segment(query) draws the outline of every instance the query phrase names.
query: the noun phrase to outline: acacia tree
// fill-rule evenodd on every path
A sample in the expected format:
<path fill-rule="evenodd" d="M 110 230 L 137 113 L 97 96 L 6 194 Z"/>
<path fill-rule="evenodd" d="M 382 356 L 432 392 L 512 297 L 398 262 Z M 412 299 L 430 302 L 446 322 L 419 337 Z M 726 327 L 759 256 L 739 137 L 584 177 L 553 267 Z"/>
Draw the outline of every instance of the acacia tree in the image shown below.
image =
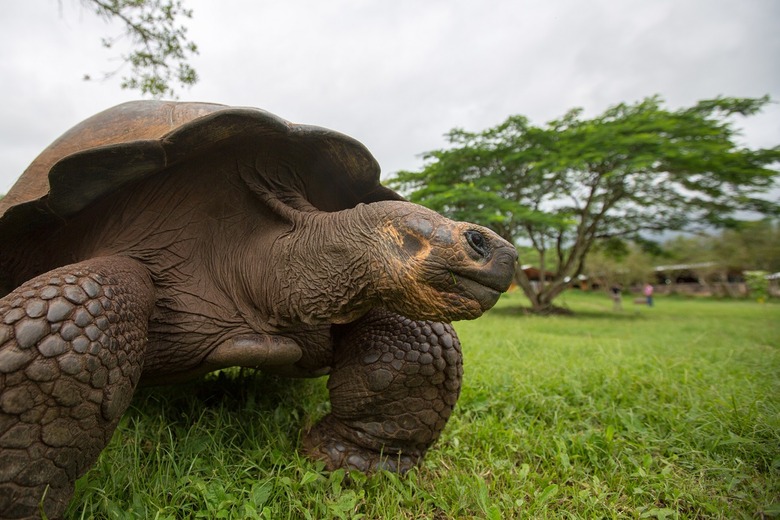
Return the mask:
<path fill-rule="evenodd" d="M 154 97 L 175 96 L 174 84 L 190 86 L 196 83 L 198 79 L 196 71 L 187 61 L 190 56 L 198 53 L 197 45 L 187 39 L 187 28 L 179 23 L 179 18 L 192 18 L 192 11 L 183 7 L 181 0 L 82 0 L 83 5 L 105 19 L 117 21 L 123 25 L 125 31 L 120 36 L 102 39 L 103 47 L 111 49 L 124 37 L 130 40 L 132 47 L 129 53 L 122 55 L 122 62 L 130 66 L 130 70 L 122 78 L 121 87 L 127 89 L 137 89 L 143 94 L 148 94 Z M 119 71 L 112 71 L 103 76 L 109 78 Z M 85 80 L 90 80 L 91 76 L 85 74 Z"/>
<path fill-rule="evenodd" d="M 390 183 L 416 201 L 456 219 L 473 221 L 490 227 L 513 243 L 530 242 L 537 256 L 535 262 L 542 272 L 553 271 L 552 280 L 533 285 L 522 270 L 517 270 L 516 280 L 537 312 L 553 310 L 553 301 L 582 270 L 587 253 L 598 240 L 643 240 L 647 233 L 710 226 L 724 227 L 735 223 L 734 211 L 747 210 L 776 216 L 779 204 L 761 197 L 773 186 L 778 173 L 771 165 L 780 159 L 780 147 L 754 150 L 737 145 L 734 116 L 752 116 L 770 101 L 766 98 L 717 98 L 676 110 L 664 109 L 660 97 L 651 97 L 634 104 L 620 104 L 589 120 L 577 109 L 541 127 L 531 125 L 526 117 L 512 116 L 499 126 L 475 133 L 455 129 L 446 135 L 451 147 L 424 153 L 425 164 L 420 171 L 400 171 Z"/>

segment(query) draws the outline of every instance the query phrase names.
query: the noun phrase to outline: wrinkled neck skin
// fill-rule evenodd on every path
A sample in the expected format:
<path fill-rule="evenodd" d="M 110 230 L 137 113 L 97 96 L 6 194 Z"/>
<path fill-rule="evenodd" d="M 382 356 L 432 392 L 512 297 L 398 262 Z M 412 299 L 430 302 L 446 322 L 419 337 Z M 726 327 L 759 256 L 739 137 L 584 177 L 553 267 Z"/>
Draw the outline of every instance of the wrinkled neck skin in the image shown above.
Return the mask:
<path fill-rule="evenodd" d="M 264 317 L 266 323 L 280 330 L 302 325 L 316 325 L 351 322 L 363 315 L 379 301 L 374 289 L 377 259 L 372 253 L 372 245 L 378 243 L 376 212 L 366 205 L 360 205 L 355 208 L 332 213 L 316 211 L 303 212 L 295 211 L 292 215 L 291 229 L 270 243 L 263 236 L 263 230 L 257 230 L 252 245 L 245 250 L 241 272 L 248 297 L 259 316 Z M 271 258 L 266 265 L 257 264 L 257 258 Z"/>

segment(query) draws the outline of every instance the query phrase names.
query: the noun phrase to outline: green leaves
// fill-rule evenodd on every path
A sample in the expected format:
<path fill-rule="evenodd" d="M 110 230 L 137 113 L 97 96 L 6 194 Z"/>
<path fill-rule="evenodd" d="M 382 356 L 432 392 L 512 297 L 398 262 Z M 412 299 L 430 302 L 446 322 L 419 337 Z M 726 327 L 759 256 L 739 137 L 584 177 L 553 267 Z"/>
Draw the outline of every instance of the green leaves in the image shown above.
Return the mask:
<path fill-rule="evenodd" d="M 121 57 L 124 63 L 130 65 L 130 72 L 122 78 L 121 88 L 140 90 L 142 94 L 148 94 L 156 98 L 167 96 L 176 97 L 173 85 L 190 86 L 196 83 L 198 79 L 196 71 L 186 62 L 190 56 L 198 53 L 197 46 L 186 38 L 187 28 L 177 23 L 180 18 L 192 18 L 192 11 L 184 8 L 180 0 L 84 0 L 97 14 L 107 19 L 121 22 L 124 26 L 124 34 L 132 43 L 134 49 Z M 122 36 L 113 38 L 104 38 L 102 42 L 104 47 L 110 49 L 120 40 Z M 105 78 L 113 76 L 117 71 L 105 74 Z M 92 79 L 87 75 L 85 79 Z"/>

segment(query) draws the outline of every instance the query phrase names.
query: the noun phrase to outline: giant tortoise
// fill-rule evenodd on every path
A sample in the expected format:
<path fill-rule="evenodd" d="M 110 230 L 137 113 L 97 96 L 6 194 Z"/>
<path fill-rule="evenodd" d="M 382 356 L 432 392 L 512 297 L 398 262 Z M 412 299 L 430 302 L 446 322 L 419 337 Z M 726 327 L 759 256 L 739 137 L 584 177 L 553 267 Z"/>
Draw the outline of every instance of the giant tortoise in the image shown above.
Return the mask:
<path fill-rule="evenodd" d="M 235 365 L 293 377 L 328 376 L 332 411 L 303 436 L 302 449 L 311 457 L 324 460 L 328 468 L 404 471 L 418 463 L 442 430 L 458 398 L 462 373 L 460 346 L 449 321 L 476 318 L 492 306 L 511 281 L 517 257 L 514 247 L 484 227 L 450 220 L 408 201 L 379 183 L 379 166 L 365 147 L 348 136 L 322 128 L 293 124 L 262 110 L 203 103 L 144 101 L 121 104 L 87 119 L 56 140 L 30 165 L 0 204 L 0 518 L 38 517 L 41 502 L 49 519 L 61 516 L 73 492 L 74 482 L 97 460 L 139 384 L 170 383 Z"/>

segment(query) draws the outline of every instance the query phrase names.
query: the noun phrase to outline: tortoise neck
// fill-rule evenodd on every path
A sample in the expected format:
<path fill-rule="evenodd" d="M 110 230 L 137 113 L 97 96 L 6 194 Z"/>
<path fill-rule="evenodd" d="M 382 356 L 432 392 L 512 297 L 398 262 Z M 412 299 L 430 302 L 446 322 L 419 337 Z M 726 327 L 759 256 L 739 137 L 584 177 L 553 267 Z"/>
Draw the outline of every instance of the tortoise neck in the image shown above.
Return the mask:
<path fill-rule="evenodd" d="M 273 326 L 281 328 L 301 324 L 314 325 L 351 322 L 361 316 L 378 302 L 374 289 L 377 265 L 372 253 L 372 246 L 377 240 L 373 214 L 366 206 L 360 205 L 354 208 L 337 212 L 298 212 L 290 231 L 283 234 L 274 242 L 270 256 L 272 262 L 258 273 L 262 276 L 251 285 L 258 290 L 253 299 L 257 308 L 268 318 Z"/>

